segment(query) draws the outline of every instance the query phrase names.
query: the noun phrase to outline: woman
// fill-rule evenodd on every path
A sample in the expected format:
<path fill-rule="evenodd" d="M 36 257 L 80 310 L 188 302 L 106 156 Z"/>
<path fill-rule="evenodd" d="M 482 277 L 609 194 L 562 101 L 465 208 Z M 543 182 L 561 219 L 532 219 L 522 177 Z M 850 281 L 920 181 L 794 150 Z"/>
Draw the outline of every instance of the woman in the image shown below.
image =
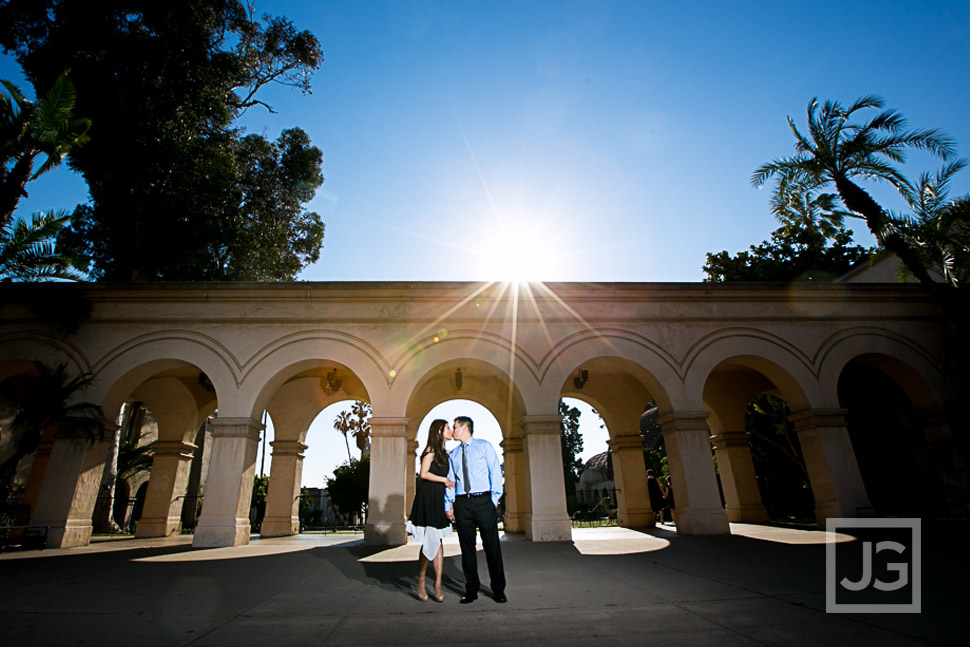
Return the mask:
<path fill-rule="evenodd" d="M 436 419 L 431 423 L 427 444 L 421 456 L 421 481 L 416 490 L 413 505 L 406 526 L 408 534 L 412 534 L 421 545 L 417 586 L 417 598 L 423 602 L 428 600 L 425 583 L 426 570 L 429 562 L 433 562 L 435 573 L 435 592 L 432 598 L 437 602 L 444 602 L 441 586 L 443 567 L 443 554 L 442 539 L 451 534 L 452 526 L 445 513 L 444 500 L 446 487 L 453 488 L 455 484 L 446 478 L 449 469 L 447 453 L 444 448 L 444 441 L 452 439 L 453 432 L 446 420 Z"/>

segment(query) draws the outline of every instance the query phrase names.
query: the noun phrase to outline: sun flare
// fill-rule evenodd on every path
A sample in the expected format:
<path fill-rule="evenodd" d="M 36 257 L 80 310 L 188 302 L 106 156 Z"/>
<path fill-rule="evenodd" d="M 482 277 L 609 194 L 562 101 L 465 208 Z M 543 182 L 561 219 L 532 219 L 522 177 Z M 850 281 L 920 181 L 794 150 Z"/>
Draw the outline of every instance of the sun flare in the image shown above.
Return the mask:
<path fill-rule="evenodd" d="M 482 278 L 491 281 L 514 283 L 524 283 L 548 280 L 556 273 L 555 243 L 550 232 L 542 231 L 542 227 L 532 222 L 504 223 L 488 233 L 483 241 L 480 265 Z"/>

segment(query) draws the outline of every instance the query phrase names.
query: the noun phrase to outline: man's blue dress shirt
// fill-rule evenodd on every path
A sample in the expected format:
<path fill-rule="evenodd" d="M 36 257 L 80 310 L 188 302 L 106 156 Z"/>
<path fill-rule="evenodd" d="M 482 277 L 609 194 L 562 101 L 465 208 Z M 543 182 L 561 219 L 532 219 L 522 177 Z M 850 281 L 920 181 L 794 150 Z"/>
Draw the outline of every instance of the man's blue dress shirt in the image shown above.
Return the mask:
<path fill-rule="evenodd" d="M 445 509 L 451 510 L 456 496 L 466 492 L 462 467 L 462 453 L 468 452 L 469 493 L 474 494 L 490 492 L 493 505 L 497 507 L 503 491 L 502 475 L 496 451 L 489 441 L 471 438 L 450 452 L 448 479 L 456 483 L 456 489 L 445 488 Z"/>

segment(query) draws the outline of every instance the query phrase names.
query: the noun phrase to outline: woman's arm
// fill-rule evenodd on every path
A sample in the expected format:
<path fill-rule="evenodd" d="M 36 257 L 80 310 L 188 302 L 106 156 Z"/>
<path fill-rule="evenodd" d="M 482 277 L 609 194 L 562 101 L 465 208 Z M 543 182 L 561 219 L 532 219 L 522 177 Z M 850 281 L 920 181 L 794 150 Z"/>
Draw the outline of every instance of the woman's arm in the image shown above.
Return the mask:
<path fill-rule="evenodd" d="M 420 476 L 423 480 L 432 481 L 443 483 L 449 488 L 453 488 L 456 484 L 445 477 L 436 475 L 430 472 L 430 467 L 434 458 L 434 452 L 429 452 L 423 456 L 421 466 Z"/>

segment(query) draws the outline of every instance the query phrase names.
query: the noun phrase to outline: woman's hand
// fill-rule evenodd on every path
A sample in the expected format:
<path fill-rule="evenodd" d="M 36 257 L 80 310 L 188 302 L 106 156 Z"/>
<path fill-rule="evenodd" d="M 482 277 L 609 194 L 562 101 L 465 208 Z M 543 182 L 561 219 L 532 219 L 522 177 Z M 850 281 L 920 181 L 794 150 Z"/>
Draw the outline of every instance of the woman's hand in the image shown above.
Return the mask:
<path fill-rule="evenodd" d="M 449 479 L 445 478 L 444 483 L 446 487 L 450 489 L 455 487 L 456 483 L 454 482 Z"/>

